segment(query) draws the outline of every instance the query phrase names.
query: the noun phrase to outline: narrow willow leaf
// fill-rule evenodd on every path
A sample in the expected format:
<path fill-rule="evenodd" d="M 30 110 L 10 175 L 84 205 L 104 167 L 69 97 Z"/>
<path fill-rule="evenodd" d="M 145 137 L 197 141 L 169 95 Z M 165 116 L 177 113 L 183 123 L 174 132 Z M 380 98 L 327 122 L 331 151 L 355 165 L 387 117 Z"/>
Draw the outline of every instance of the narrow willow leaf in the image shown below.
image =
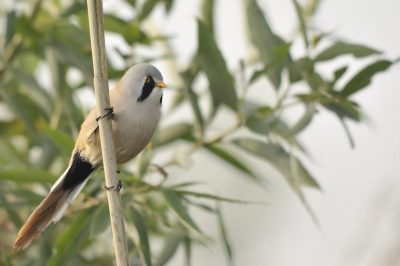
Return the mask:
<path fill-rule="evenodd" d="M 251 130 L 259 134 L 266 135 L 268 136 L 270 132 L 283 136 L 288 136 L 289 130 L 288 126 L 281 120 L 277 117 L 273 115 L 269 115 L 261 118 L 255 116 L 251 116 L 246 119 L 245 125 Z"/>
<path fill-rule="evenodd" d="M 301 29 L 303 36 L 306 48 L 310 47 L 309 46 L 309 44 L 307 34 L 307 30 L 302 7 L 299 4 L 296 0 L 292 0 L 292 1 L 295 6 L 297 14 L 300 24 Z"/>
<path fill-rule="evenodd" d="M 132 222 L 136 229 L 139 239 L 138 247 L 140 256 L 141 257 L 142 265 L 147 266 L 151 266 L 152 264 L 150 250 L 147 228 L 143 219 L 139 212 L 131 205 L 129 207 L 129 214 L 128 219 Z"/>
<path fill-rule="evenodd" d="M 192 84 L 199 71 L 198 57 L 196 55 L 192 60 L 188 68 L 184 71 L 180 73 L 181 78 L 182 78 L 184 83 L 184 87 L 183 89 L 185 92 L 186 96 L 189 100 L 196 120 L 196 126 L 199 133 L 200 137 L 203 137 L 205 128 L 203 116 L 200 109 L 198 101 L 198 97 L 196 93 L 194 92 L 192 88 Z"/>
<path fill-rule="evenodd" d="M 205 184 L 204 182 L 200 182 L 196 181 L 198 182 L 187 182 L 181 183 L 174 185 L 170 186 L 169 188 L 173 189 L 178 188 L 180 188 L 190 186 L 201 184 Z"/>
<path fill-rule="evenodd" d="M 292 152 L 290 152 L 290 169 L 293 179 L 293 189 L 299 197 L 301 200 L 306 209 L 316 225 L 319 227 L 319 222 L 316 215 L 315 214 L 311 207 L 308 203 L 304 195 L 301 190 L 300 185 L 299 170 L 297 160 L 294 156 Z"/>
<path fill-rule="evenodd" d="M 323 104 L 324 108 L 325 107 L 336 114 L 340 118 L 346 117 L 355 121 L 358 122 L 360 121 L 361 117 L 360 113 L 358 109 L 355 105 L 348 101 L 342 101 L 338 102 L 331 102 Z"/>
<path fill-rule="evenodd" d="M 73 1 L 71 5 L 70 5 L 65 9 L 61 12 L 59 16 L 62 17 L 68 17 L 71 15 L 78 13 L 79 11 L 86 10 L 87 5 L 86 2 L 87 1 Z"/>
<path fill-rule="evenodd" d="M 347 97 L 352 94 L 362 89 L 371 83 L 371 79 L 376 73 L 386 70 L 390 65 L 391 67 L 392 62 L 385 60 L 380 60 L 366 67 L 358 73 L 348 82 L 340 93 L 342 96 Z"/>
<path fill-rule="evenodd" d="M 341 55 L 346 54 L 353 54 L 353 56 L 358 57 L 356 58 L 368 56 L 374 54 L 378 54 L 382 53 L 378 51 L 361 45 L 350 44 L 342 42 L 338 42 L 333 45 L 320 53 L 314 60 L 315 62 L 329 60 Z"/>
<path fill-rule="evenodd" d="M 70 46 L 56 42 L 52 42 L 48 44 L 49 48 L 53 50 L 58 60 L 59 60 L 65 64 L 74 66 L 75 67 L 82 71 L 85 76 L 88 83 L 91 84 L 93 83 L 93 68 L 91 59 L 80 51 Z"/>
<path fill-rule="evenodd" d="M 162 193 L 164 197 L 167 202 L 168 206 L 177 217 L 181 223 L 187 227 L 189 229 L 199 233 L 202 234 L 202 233 L 198 227 L 191 218 L 188 213 L 185 206 L 183 205 L 179 196 L 174 192 L 169 190 L 170 189 L 163 188 Z"/>
<path fill-rule="evenodd" d="M 294 186 L 292 174 L 290 170 L 290 157 L 288 153 L 280 146 L 270 143 L 266 143 L 256 140 L 248 138 L 244 138 L 232 141 L 237 145 L 242 148 L 270 162 L 272 166 L 280 172 L 284 176 L 287 181 L 292 187 Z M 318 188 L 320 188 L 314 179 L 303 166 L 300 161 L 296 158 L 296 162 L 298 169 L 298 173 L 299 181 L 300 185 L 306 185 Z"/>
<path fill-rule="evenodd" d="M 9 12 L 8 11 L 6 18 L 6 30 L 5 37 L 4 48 L 8 45 L 13 36 L 14 36 L 16 23 L 17 19 L 16 12 L 17 11 L 13 10 Z"/>
<path fill-rule="evenodd" d="M 174 1 L 172 0 L 162 0 L 164 3 L 165 8 L 167 13 L 169 13 L 173 5 Z"/>
<path fill-rule="evenodd" d="M 293 62 L 293 63 L 289 65 L 289 79 L 291 83 L 294 83 L 303 79 L 305 75 L 314 71 L 314 64 L 312 60 L 311 60 L 307 57 L 305 57 Z"/>
<path fill-rule="evenodd" d="M 185 264 L 183 265 L 187 266 L 190 266 L 191 264 L 191 250 L 192 252 L 191 244 L 192 240 L 188 237 L 185 237 L 182 242 L 183 242 L 184 252 L 185 256 L 184 258 Z"/>
<path fill-rule="evenodd" d="M 80 51 L 85 52 L 91 51 L 90 37 L 89 33 L 85 31 L 77 26 L 69 24 L 64 24 L 60 25 L 54 25 L 52 29 L 52 35 L 51 37 L 61 43 L 67 44 L 71 46 Z"/>
<path fill-rule="evenodd" d="M 355 149 L 355 143 L 352 136 L 350 131 L 346 123 L 345 122 L 343 117 L 339 117 L 339 118 L 344 129 L 349 141 L 351 148 Z"/>
<path fill-rule="evenodd" d="M 216 210 L 220 235 L 223 241 L 225 249 L 224 248 L 225 252 L 228 262 L 228 266 L 232 266 L 234 265 L 233 260 L 233 254 L 230 242 L 228 237 L 226 228 L 222 215 L 221 210 L 221 206 L 220 202 L 216 202 Z"/>
<path fill-rule="evenodd" d="M 217 145 L 215 144 L 213 145 L 209 145 L 205 146 L 205 148 L 237 169 L 243 172 L 253 180 L 251 181 L 255 181 L 259 184 L 263 184 L 262 180 L 246 165 L 248 164 L 242 163 L 243 159 L 238 157 L 237 156 L 233 151 L 229 150 L 227 150 L 225 145 L 220 145 L 222 144 Z"/>
<path fill-rule="evenodd" d="M 136 3 L 136 0 L 127 0 L 128 3 L 133 7 L 135 7 Z"/>
<path fill-rule="evenodd" d="M 169 234 L 164 238 L 165 240 L 161 253 L 154 264 L 154 266 L 161 266 L 165 265 L 176 252 L 183 238 L 183 234 L 177 231 L 173 231 L 173 232 Z"/>
<path fill-rule="evenodd" d="M 202 210 L 210 213 L 215 214 L 215 209 L 208 205 L 190 200 L 186 197 L 182 196 L 182 199 L 190 205 L 191 205 L 198 208 Z"/>
<path fill-rule="evenodd" d="M 85 236 L 82 233 L 82 232 L 92 217 L 93 213 L 93 209 L 87 209 L 87 210 L 74 219 L 63 232 L 61 236 L 58 239 L 56 243 L 57 252 L 53 258 L 49 261 L 48 266 L 56 266 L 61 265 L 66 256 L 73 255 L 71 252 L 75 253 L 74 250 L 79 248 L 80 245 L 73 245 L 77 238 Z"/>
<path fill-rule="evenodd" d="M 15 182 L 19 184 L 22 184 L 36 182 L 46 183 L 44 182 L 53 183 L 59 178 L 45 170 L 39 169 L 10 169 L 12 170 L 8 170 L 2 171 L 0 173 L 0 180 L 7 180 Z"/>
<path fill-rule="evenodd" d="M 266 20 L 262 11 L 257 4 L 256 0 L 246 0 L 246 11 L 247 19 L 250 30 L 251 37 L 254 44 L 258 49 L 260 53 L 261 59 L 264 62 L 265 66 L 269 66 L 271 63 L 276 61 L 275 55 L 272 52 L 273 48 L 281 45 L 285 42 L 281 38 L 273 33 Z M 283 63 L 281 63 L 268 70 L 268 76 L 270 80 L 276 89 L 279 88 L 281 81 L 281 74 L 283 67 Z M 291 62 L 290 56 L 287 57 L 287 62 Z"/>
<path fill-rule="evenodd" d="M 139 155 L 137 161 L 138 168 L 135 174 L 135 178 L 140 179 L 142 179 L 146 173 L 151 160 L 153 155 L 153 150 L 148 147 L 146 147 Z"/>
<path fill-rule="evenodd" d="M 214 107 L 218 107 L 221 104 L 225 104 L 232 109 L 236 111 L 238 107 L 238 103 L 233 79 L 227 68 L 226 63 L 214 39 L 211 29 L 198 19 L 199 48 L 198 46 L 198 61 L 202 69 L 206 74 L 209 81 L 210 88 L 213 99 Z"/>
<path fill-rule="evenodd" d="M 298 122 L 290 129 L 288 134 L 291 136 L 294 136 L 305 128 L 311 121 L 316 111 L 314 103 L 309 103 L 305 105 L 305 107 L 306 109 L 304 114 Z"/>
<path fill-rule="evenodd" d="M 36 129 L 34 125 L 33 124 L 34 119 L 31 117 L 29 112 L 31 108 L 32 109 L 30 105 L 32 104 L 30 100 L 24 101 L 27 98 L 23 97 L 10 97 L 9 89 L 10 91 L 14 88 L 13 87 L 15 81 L 16 80 L 12 79 L 4 85 L 3 89 L 0 90 L 0 95 L 3 101 L 7 103 L 7 104 L 14 113 L 15 114 L 23 121 L 26 127 L 30 132 L 31 133 L 36 133 Z M 27 103 L 28 105 L 23 106 L 23 103 Z"/>
<path fill-rule="evenodd" d="M 290 57 L 290 48 L 292 43 L 285 43 L 271 49 L 271 54 L 274 55 L 274 61 L 267 65 L 261 70 L 255 71 L 252 76 L 249 82 L 251 84 L 255 81 L 262 75 L 268 75 L 269 71 L 273 68 L 278 64 L 283 62 L 289 55 Z"/>
<path fill-rule="evenodd" d="M 155 5 L 160 1 L 158 0 L 146 0 L 143 4 L 141 11 L 138 18 L 140 22 L 141 21 L 144 20 L 151 12 L 154 9 Z"/>
<path fill-rule="evenodd" d="M 45 130 L 47 134 L 60 151 L 64 154 L 68 156 L 70 156 L 74 148 L 75 144 L 74 140 L 69 136 L 64 133 L 60 132 L 60 131 L 55 129 L 51 129 L 45 122 L 42 122 L 45 128 Z"/>
<path fill-rule="evenodd" d="M 214 11 L 213 13 L 214 5 L 214 0 L 205 0 L 203 1 L 202 12 L 203 22 L 213 31 L 213 21 Z"/>
<path fill-rule="evenodd" d="M 343 67 L 339 69 L 334 72 L 334 79 L 332 83 L 335 84 L 337 81 L 338 80 L 341 78 L 346 71 L 348 67 L 346 66 L 344 67 Z"/>
<path fill-rule="evenodd" d="M 160 146 L 168 144 L 176 140 L 183 139 L 189 135 L 192 131 L 194 127 L 190 124 L 186 123 L 180 123 L 163 128 L 159 129 L 154 137 L 154 142 L 155 146 Z"/>
<path fill-rule="evenodd" d="M 176 193 L 184 195 L 192 196 L 200 198 L 205 198 L 214 200 L 218 201 L 222 201 L 231 203 L 244 204 L 265 204 L 264 202 L 246 201 L 234 199 L 226 198 L 213 195 L 205 193 L 200 193 L 189 191 L 179 190 L 175 190 Z"/>
<path fill-rule="evenodd" d="M 97 235 L 102 233 L 106 231 L 108 227 L 110 227 L 111 223 L 110 220 L 109 207 L 107 203 L 102 203 L 104 204 L 99 205 L 94 212 L 90 225 L 90 237 L 92 238 L 97 236 Z"/>

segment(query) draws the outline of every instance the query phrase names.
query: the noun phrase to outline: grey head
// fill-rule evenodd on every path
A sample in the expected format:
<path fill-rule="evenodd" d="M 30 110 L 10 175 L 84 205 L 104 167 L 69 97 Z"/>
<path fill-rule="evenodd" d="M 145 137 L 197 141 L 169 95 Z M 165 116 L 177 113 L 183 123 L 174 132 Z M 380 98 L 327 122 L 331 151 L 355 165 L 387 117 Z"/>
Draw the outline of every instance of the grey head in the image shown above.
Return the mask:
<path fill-rule="evenodd" d="M 136 65 L 132 67 L 127 71 L 122 79 L 121 90 L 128 90 L 127 93 L 133 96 L 138 104 L 147 101 L 156 101 L 160 103 L 162 102 L 162 89 L 166 87 L 162 75 L 158 69 L 152 65 L 147 63 L 142 63 Z"/>

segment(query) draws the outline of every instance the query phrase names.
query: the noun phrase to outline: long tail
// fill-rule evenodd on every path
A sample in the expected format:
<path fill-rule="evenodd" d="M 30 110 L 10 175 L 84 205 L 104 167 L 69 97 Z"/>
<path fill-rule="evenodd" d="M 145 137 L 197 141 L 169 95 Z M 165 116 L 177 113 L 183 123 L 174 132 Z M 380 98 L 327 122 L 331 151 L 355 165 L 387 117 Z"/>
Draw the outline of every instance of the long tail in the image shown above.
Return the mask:
<path fill-rule="evenodd" d="M 71 166 L 65 171 L 53 186 L 50 192 L 46 197 L 30 216 L 26 222 L 19 231 L 18 236 L 13 249 L 15 251 L 28 247 L 53 220 L 55 223 L 60 220 L 69 205 L 77 196 L 85 185 L 89 178 L 94 172 L 95 170 L 90 163 L 86 162 L 76 153 L 73 158 Z"/>

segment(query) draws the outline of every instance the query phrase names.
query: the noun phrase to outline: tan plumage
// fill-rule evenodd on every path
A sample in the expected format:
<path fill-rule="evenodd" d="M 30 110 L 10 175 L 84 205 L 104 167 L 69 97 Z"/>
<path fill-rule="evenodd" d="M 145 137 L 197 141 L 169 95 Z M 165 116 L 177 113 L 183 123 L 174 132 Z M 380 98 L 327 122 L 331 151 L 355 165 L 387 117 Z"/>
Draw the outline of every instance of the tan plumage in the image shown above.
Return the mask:
<path fill-rule="evenodd" d="M 119 164 L 127 162 L 141 152 L 152 138 L 160 117 L 160 109 L 162 97 L 162 88 L 166 88 L 161 74 L 156 68 L 148 64 L 138 64 L 128 70 L 115 88 L 110 91 L 110 103 L 114 110 L 114 115 L 112 119 L 113 136 L 117 162 Z M 81 125 L 81 130 L 75 145 L 68 168 L 53 186 L 49 194 L 35 210 L 20 230 L 14 246 L 14 251 L 27 248 L 52 221 L 57 222 L 62 216 L 69 204 L 74 200 L 86 183 L 89 178 L 97 169 L 102 167 L 102 160 L 101 147 L 98 129 L 98 124 L 96 120 L 99 116 L 95 106 Z"/>

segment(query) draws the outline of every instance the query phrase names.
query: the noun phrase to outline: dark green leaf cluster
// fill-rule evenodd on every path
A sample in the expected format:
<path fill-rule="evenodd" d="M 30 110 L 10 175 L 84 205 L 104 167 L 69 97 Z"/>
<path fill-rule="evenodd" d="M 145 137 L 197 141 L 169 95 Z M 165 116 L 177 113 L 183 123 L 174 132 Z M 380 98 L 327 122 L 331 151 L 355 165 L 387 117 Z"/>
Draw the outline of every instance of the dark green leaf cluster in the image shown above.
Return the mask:
<path fill-rule="evenodd" d="M 249 30 L 249 40 L 254 46 L 258 54 L 257 58 L 243 59 L 237 72 L 230 70 L 216 40 L 213 22 L 214 0 L 203 0 L 202 18 L 197 20 L 198 48 L 186 69 L 179 71 L 178 65 L 171 69 L 179 79 L 174 90 L 172 105 L 165 118 L 185 105 L 190 105 L 194 120 L 167 125 L 159 129 L 150 144 L 135 160 L 137 168 L 134 173 L 122 171 L 119 176 L 124 184 L 122 193 L 131 265 L 165 265 L 181 245 L 184 250 L 186 265 L 190 265 L 192 244 L 208 245 L 212 241 L 190 215 L 190 209 L 195 208 L 215 215 L 229 265 L 233 265 L 234 253 L 223 218 L 220 202 L 248 204 L 260 203 L 227 198 L 214 193 L 199 192 L 196 181 L 166 186 L 165 179 L 174 180 L 166 174 L 173 167 L 190 168 L 190 157 L 200 149 L 241 173 L 257 186 L 265 186 L 268 173 L 261 174 L 251 163 L 256 156 L 276 170 L 287 182 L 312 214 L 302 193 L 303 185 L 319 189 L 318 183 L 302 162 L 307 155 L 297 138 L 322 108 L 334 113 L 342 122 L 353 143 L 345 123 L 346 119 L 359 122 L 361 118 L 359 105 L 350 99 L 353 94 L 367 87 L 375 73 L 388 69 L 393 62 L 377 58 L 381 53 L 365 46 L 338 41 L 321 51 L 319 44 L 326 36 L 308 28 L 308 20 L 315 10 L 319 1 L 311 1 L 313 5 L 304 7 L 294 0 L 293 4 L 298 15 L 300 35 L 287 42 L 273 30 L 256 0 L 245 0 L 245 22 Z M 0 107 L 8 111 L 0 116 L 0 253 L 0 265 L 112 265 L 114 260 L 108 207 L 102 185 L 102 173 L 96 173 L 57 225 L 51 226 L 28 248 L 34 251 L 11 253 L 13 242 L 20 227 L 67 166 L 80 126 L 87 113 L 77 94 L 94 84 L 86 1 L 76 0 L 65 8 L 57 1 L 46 0 L 32 2 L 30 13 L 18 13 L 14 10 L 1 14 L 6 23 L 1 39 L 0 82 Z M 157 41 L 168 43 L 168 36 L 155 36 L 144 30 L 143 25 L 155 7 L 163 6 L 167 15 L 173 6 L 174 0 L 151 0 L 143 1 L 127 0 L 125 4 L 134 10 L 136 15 L 130 21 L 106 12 L 104 18 L 105 31 L 121 36 L 127 46 L 152 45 Z M 346 54 L 358 58 L 374 56 L 375 60 L 351 77 L 346 77 L 347 65 L 332 71 L 332 79 L 324 78 L 316 69 L 316 65 L 326 63 Z M 135 54 L 133 49 L 125 53 L 114 47 L 107 47 L 115 50 L 125 65 L 121 68 L 108 64 L 109 79 L 118 79 L 132 63 L 137 63 L 139 57 L 148 62 L 166 58 L 176 64 L 176 57 L 172 51 L 160 58 L 144 58 Z M 261 77 L 269 81 L 263 90 L 270 90 L 276 94 L 276 101 L 272 106 L 262 99 L 256 102 L 250 101 L 247 92 L 257 89 Z M 231 116 L 235 122 L 217 134 L 209 134 L 219 113 Z M 302 106 L 304 111 L 296 123 L 290 124 L 281 117 L 285 111 L 294 106 Z M 291 54 L 291 44 L 299 39 L 304 42 L 304 56 L 295 60 Z M 160 165 L 153 165 L 153 157 L 160 151 L 168 153 L 172 159 Z M 157 186 L 144 181 L 145 175 L 159 172 L 163 179 Z M 161 238 L 164 243 L 161 252 L 155 253 L 152 249 L 152 239 Z M 205 93 L 200 93 L 195 81 L 204 76 L 208 83 Z M 300 94 L 292 92 L 292 84 L 302 83 L 308 92 Z M 51 86 L 43 84 L 44 75 L 50 80 Z M 209 101 L 209 110 L 204 109 L 204 101 Z M 71 81 L 74 73 L 81 77 Z"/>

